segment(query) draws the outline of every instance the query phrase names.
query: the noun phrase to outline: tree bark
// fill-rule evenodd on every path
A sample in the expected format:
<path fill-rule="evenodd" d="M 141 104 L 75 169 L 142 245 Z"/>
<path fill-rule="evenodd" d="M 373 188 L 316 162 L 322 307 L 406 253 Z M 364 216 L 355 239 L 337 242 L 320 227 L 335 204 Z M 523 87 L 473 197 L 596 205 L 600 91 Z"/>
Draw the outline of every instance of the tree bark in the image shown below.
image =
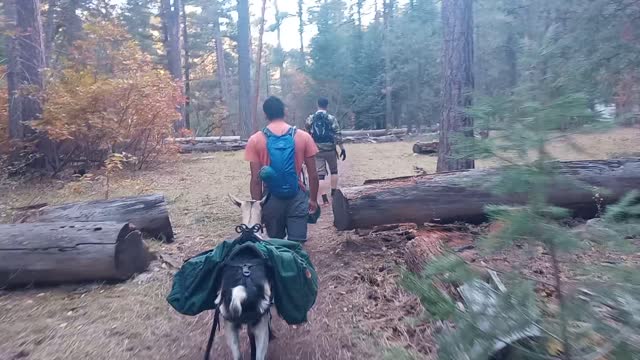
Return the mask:
<path fill-rule="evenodd" d="M 180 8 L 181 10 L 180 0 L 162 0 L 161 5 L 162 20 L 163 24 L 164 39 L 163 44 L 166 52 L 167 62 L 167 68 L 173 80 L 179 82 L 184 86 L 181 60 L 180 39 Z M 174 123 L 174 129 L 177 131 L 184 128 L 184 105 L 179 108 L 180 118 Z"/>
<path fill-rule="evenodd" d="M 227 72 L 225 62 L 225 54 L 224 45 L 221 33 L 220 18 L 220 7 L 219 0 L 214 1 L 215 11 L 215 15 L 213 19 L 213 31 L 216 56 L 217 77 L 219 83 L 220 97 L 223 104 L 228 110 L 229 102 L 229 85 L 227 77 Z M 237 124 L 236 126 L 231 122 L 230 117 L 226 117 L 223 121 L 222 128 L 222 134 L 236 134 L 238 129 Z"/>
<path fill-rule="evenodd" d="M 67 50 L 71 49 L 75 41 L 79 39 L 80 35 L 82 32 L 82 21 L 77 12 L 80 6 L 80 0 L 68 0 L 66 5 L 63 9 L 63 13 L 62 17 L 64 24 L 63 33 L 64 37 L 64 41 L 66 45 Z M 19 1 L 25 1 L 23 0 L 16 0 Z"/>
<path fill-rule="evenodd" d="M 45 53 L 46 63 L 47 67 L 51 67 L 51 62 L 53 54 L 54 49 L 55 33 L 55 16 L 56 12 L 57 0 L 48 0 L 48 4 L 47 8 L 45 28 L 44 27 L 45 43 Z"/>
<path fill-rule="evenodd" d="M 474 168 L 475 164 L 473 158 L 454 158 L 452 146 L 456 136 L 460 134 L 469 137 L 473 137 L 473 119 L 465 113 L 465 109 L 472 105 L 472 92 L 474 88 L 473 65 L 473 12 L 472 0 L 443 0 L 441 12 L 444 38 L 443 55 L 443 83 L 442 90 L 443 104 L 440 125 L 440 145 L 437 167 L 437 171 L 441 172 Z"/>
<path fill-rule="evenodd" d="M 136 274 L 146 270 L 150 261 L 150 256 L 142 240 L 140 232 L 132 230 L 127 223 L 105 222 L 69 222 L 26 224 L 0 224 L 0 288 L 22 286 L 36 284 L 54 284 L 87 281 L 125 280 Z"/>
<path fill-rule="evenodd" d="M 298 21 L 299 19 L 298 29 L 300 45 L 299 52 L 300 50 L 300 65 L 304 70 L 306 63 L 305 51 L 304 44 L 304 17 L 303 8 L 304 0 L 298 0 Z"/>
<path fill-rule="evenodd" d="M 168 242 L 173 241 L 174 235 L 165 200 L 163 195 L 156 194 L 143 196 L 64 204 L 56 206 L 47 206 L 43 208 L 25 213 L 19 221 L 31 223 L 40 222 L 63 222 L 94 221 L 99 222 L 108 221 L 129 223 L 136 229 L 155 238 Z"/>
<path fill-rule="evenodd" d="M 261 14 L 260 23 L 258 45 L 255 74 L 255 89 L 252 108 L 252 132 L 258 131 L 258 120 L 257 116 L 258 112 L 258 106 L 260 95 L 261 74 L 262 64 L 263 40 L 264 30 L 265 24 L 266 0 L 262 0 Z"/>
<path fill-rule="evenodd" d="M 276 25 L 277 44 L 278 56 L 278 65 L 279 77 L 280 95 L 284 96 L 287 92 L 285 88 L 284 72 L 284 53 L 281 42 L 281 28 L 283 20 L 280 13 L 277 0 L 274 0 L 275 17 Z M 267 82 L 269 78 L 267 75 Z M 270 88 L 267 86 L 267 90 Z M 267 73 L 268 76 L 268 70 Z M 266 95 L 269 96 L 269 94 Z"/>
<path fill-rule="evenodd" d="M 339 231 L 358 228 L 369 228 L 377 225 L 401 223 L 412 223 L 421 224 L 427 222 L 451 223 L 456 221 L 477 222 L 485 220 L 485 206 L 492 204 L 517 205 L 526 203 L 526 194 L 503 196 L 499 196 L 492 192 L 492 188 L 499 178 L 499 169 L 484 169 L 480 170 L 470 170 L 370 182 L 366 185 L 338 190 L 333 202 L 334 224 Z M 559 176 L 551 188 L 548 201 L 554 205 L 571 209 L 574 216 L 588 218 L 595 216 L 598 211 L 598 205 L 593 199 L 593 187 L 597 187 L 605 205 L 613 203 L 630 191 L 638 188 L 640 181 L 640 159 L 621 159 L 560 162 L 555 163 Z M 590 188 L 576 186 L 577 182 L 584 184 Z"/>
<path fill-rule="evenodd" d="M 7 34 L 13 34 L 13 36 L 7 36 L 7 52 L 8 56 L 7 75 L 8 106 L 9 112 L 9 122 L 8 127 L 10 139 L 22 139 L 24 136 L 24 125 L 21 123 L 22 119 L 22 112 L 21 107 L 22 103 L 20 99 L 18 73 L 19 73 L 18 46 L 17 32 L 14 30 L 18 28 L 16 23 L 17 17 L 16 0 L 8 0 L 4 5 L 5 15 L 7 19 L 7 23 L 3 26 L 2 30 Z"/>
<path fill-rule="evenodd" d="M 182 27 L 183 44 L 184 58 L 184 89 L 185 93 L 184 116 L 184 123 L 186 128 L 189 129 L 191 128 L 190 119 L 190 99 L 191 95 L 190 82 L 190 73 L 191 69 L 190 56 L 189 42 L 188 37 L 188 31 L 187 16 L 185 6 L 185 0 L 181 1 Z"/>
<path fill-rule="evenodd" d="M 251 64 L 250 43 L 249 5 L 247 0 L 238 0 L 238 41 L 237 45 L 238 49 L 239 95 L 239 117 L 241 134 L 244 139 L 248 139 L 252 132 L 251 84 L 250 71 Z"/>
<path fill-rule="evenodd" d="M 384 128 L 388 128 L 391 124 L 393 119 L 392 86 L 391 77 L 391 63 L 390 34 L 391 20 L 393 8 L 393 0 L 385 0 L 383 3 L 384 36 L 384 45 L 385 81 L 385 119 Z"/>
<path fill-rule="evenodd" d="M 40 14 L 40 0 L 13 0 L 14 2 L 7 4 L 9 16 L 15 16 L 15 29 L 14 36 L 10 41 L 8 90 L 9 94 L 9 109 L 10 113 L 9 132 L 10 138 L 19 140 L 23 139 L 32 132 L 25 124 L 40 119 L 42 114 L 41 93 L 44 86 L 43 82 L 42 71 L 45 65 L 43 35 Z"/>

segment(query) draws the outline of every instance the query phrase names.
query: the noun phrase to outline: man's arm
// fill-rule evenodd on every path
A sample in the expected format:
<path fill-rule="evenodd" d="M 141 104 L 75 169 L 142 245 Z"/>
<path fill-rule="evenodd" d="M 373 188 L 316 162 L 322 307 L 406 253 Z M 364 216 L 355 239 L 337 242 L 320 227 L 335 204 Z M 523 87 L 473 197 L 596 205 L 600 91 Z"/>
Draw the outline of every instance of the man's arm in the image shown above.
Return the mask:
<path fill-rule="evenodd" d="M 306 119 L 305 124 L 305 130 L 308 132 L 312 131 L 311 130 L 312 125 L 313 115 L 311 115 Z"/>
<path fill-rule="evenodd" d="M 316 165 L 316 160 L 315 155 L 310 157 L 305 158 L 305 163 L 309 179 L 310 192 L 309 211 L 311 213 L 315 212 L 318 206 L 317 201 L 318 192 L 319 188 L 319 180 Z"/>
<path fill-rule="evenodd" d="M 332 116 L 332 125 L 334 132 L 334 134 L 335 144 L 340 147 L 341 150 L 344 150 L 341 128 L 337 118 L 334 116 Z"/>
<path fill-rule="evenodd" d="M 250 184 L 250 193 L 253 200 L 261 200 L 263 196 L 263 184 L 260 178 L 259 173 L 261 168 L 260 163 L 256 162 L 250 162 L 251 175 Z"/>

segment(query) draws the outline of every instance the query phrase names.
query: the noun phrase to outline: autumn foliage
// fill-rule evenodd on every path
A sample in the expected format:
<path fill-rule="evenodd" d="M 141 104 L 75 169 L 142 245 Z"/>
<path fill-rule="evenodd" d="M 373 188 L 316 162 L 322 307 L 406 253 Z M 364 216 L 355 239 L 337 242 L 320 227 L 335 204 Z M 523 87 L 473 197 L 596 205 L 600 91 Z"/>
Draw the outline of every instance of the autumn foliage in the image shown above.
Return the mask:
<path fill-rule="evenodd" d="M 60 169 L 71 162 L 83 162 L 91 166 L 100 166 L 113 153 L 128 153 L 135 159 L 134 166 L 139 169 L 145 164 L 172 150 L 164 140 L 172 135 L 174 122 L 179 118 L 178 109 L 184 98 L 179 87 L 166 72 L 154 64 L 148 55 L 144 54 L 123 28 L 116 23 L 99 21 L 86 24 L 83 38 L 75 43 L 72 53 L 61 71 L 57 71 L 48 82 L 45 93 L 43 119 L 34 126 L 56 142 Z"/>

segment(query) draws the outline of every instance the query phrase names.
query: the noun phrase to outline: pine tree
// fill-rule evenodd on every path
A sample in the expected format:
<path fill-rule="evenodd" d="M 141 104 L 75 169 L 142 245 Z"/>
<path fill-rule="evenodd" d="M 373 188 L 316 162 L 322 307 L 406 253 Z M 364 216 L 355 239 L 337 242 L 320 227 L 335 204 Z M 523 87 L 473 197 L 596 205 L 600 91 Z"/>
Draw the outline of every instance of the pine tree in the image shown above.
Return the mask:
<path fill-rule="evenodd" d="M 640 303 L 633 299 L 637 296 L 640 280 L 631 266 L 622 264 L 604 268 L 576 263 L 576 258 L 569 255 L 578 253 L 586 246 L 609 246 L 625 253 L 637 251 L 628 239 L 640 237 L 639 198 L 637 193 L 630 194 L 617 205 L 609 207 L 597 224 L 587 227 L 585 236 L 569 227 L 570 210 L 552 206 L 549 196 L 552 187 L 575 187 L 584 185 L 571 182 L 558 174 L 548 144 L 559 136 L 566 137 L 574 131 L 600 130 L 596 123 L 597 114 L 590 110 L 588 96 L 574 91 L 571 85 L 574 81 L 569 74 L 560 81 L 550 81 L 542 69 L 557 57 L 562 38 L 554 36 L 553 28 L 549 28 L 540 46 L 530 45 L 523 53 L 522 61 L 532 69 L 510 95 L 485 100 L 468 110 L 479 128 L 490 128 L 498 130 L 491 138 L 461 140 L 454 149 L 461 157 L 472 155 L 478 159 L 497 159 L 505 164 L 497 183 L 477 185 L 488 187 L 498 193 L 527 199 L 524 206 L 488 205 L 487 213 L 500 227 L 483 238 L 478 245 L 489 254 L 504 250 L 517 251 L 542 247 L 548 256 L 553 274 L 552 288 L 556 298 L 544 301 L 535 291 L 535 280 L 522 274 L 524 264 L 514 264 L 513 271 L 502 275 L 507 289 L 492 287 L 478 279 L 471 266 L 453 252 L 428 263 L 421 274 L 406 273 L 403 280 L 406 287 L 419 297 L 426 311 L 437 318 L 449 320 L 456 324 L 439 336 L 439 359 L 486 359 L 495 354 L 496 348 L 501 342 L 510 343 L 511 359 L 559 358 L 564 359 L 637 358 L 640 354 L 635 344 L 639 335 Z M 450 284 L 474 300 L 460 306 L 452 296 L 441 290 L 444 283 Z M 587 273 L 597 272 L 604 282 L 592 277 L 576 277 L 566 270 L 577 271 L 582 265 Z M 569 291 L 566 278 L 571 278 L 571 288 L 579 291 Z M 573 130 L 558 133 L 558 129 Z"/>

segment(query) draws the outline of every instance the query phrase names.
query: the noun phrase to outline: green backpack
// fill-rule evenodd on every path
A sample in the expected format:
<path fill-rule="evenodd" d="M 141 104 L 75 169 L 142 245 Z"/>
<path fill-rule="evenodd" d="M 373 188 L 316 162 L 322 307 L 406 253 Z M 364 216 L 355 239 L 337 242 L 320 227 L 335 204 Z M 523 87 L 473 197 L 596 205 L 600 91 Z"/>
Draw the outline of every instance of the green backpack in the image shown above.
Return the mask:
<path fill-rule="evenodd" d="M 257 251 L 263 255 L 272 274 L 272 289 L 275 305 L 280 316 L 290 325 L 300 324 L 307 321 L 307 313 L 315 303 L 318 287 L 318 280 L 316 272 L 307 254 L 298 242 L 277 239 L 261 240 L 254 234 L 244 234 L 234 241 L 225 241 L 214 248 L 188 259 L 174 277 L 172 288 L 167 300 L 172 307 L 181 314 L 193 316 L 207 310 L 215 309 L 215 300 L 221 285 L 221 276 L 224 262 L 234 251 L 238 246 L 254 246 Z"/>

